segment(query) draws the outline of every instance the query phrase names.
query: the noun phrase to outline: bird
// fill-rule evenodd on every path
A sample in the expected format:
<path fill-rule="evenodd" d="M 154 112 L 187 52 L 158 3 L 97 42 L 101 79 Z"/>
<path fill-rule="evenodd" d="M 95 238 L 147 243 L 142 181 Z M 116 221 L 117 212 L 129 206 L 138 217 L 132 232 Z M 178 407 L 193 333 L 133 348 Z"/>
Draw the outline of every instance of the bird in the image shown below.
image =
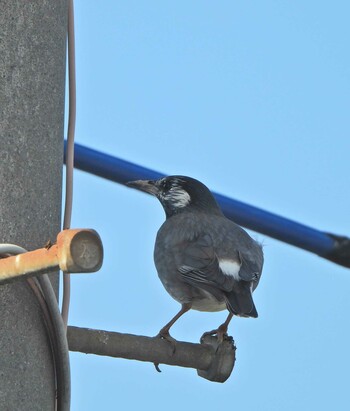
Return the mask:
<path fill-rule="evenodd" d="M 219 343 L 228 338 L 227 329 L 233 316 L 258 318 L 252 295 L 260 280 L 264 260 L 262 246 L 256 241 L 242 228 L 224 215 L 210 190 L 202 183 L 194 178 L 178 175 L 174 175 L 152 180 L 138 180 L 125 183 L 130 187 L 137 189 L 155 196 L 160 202 L 165 212 L 165 221 L 161 226 L 157 234 L 154 249 L 154 262 L 159 278 L 167 292 L 181 305 L 181 309 L 158 333 L 157 337 L 170 341 L 176 341 L 170 334 L 170 329 L 177 320 L 190 309 L 207 312 L 228 310 L 227 320 L 216 329 L 204 333 L 202 338 L 207 335 L 217 336 Z"/>

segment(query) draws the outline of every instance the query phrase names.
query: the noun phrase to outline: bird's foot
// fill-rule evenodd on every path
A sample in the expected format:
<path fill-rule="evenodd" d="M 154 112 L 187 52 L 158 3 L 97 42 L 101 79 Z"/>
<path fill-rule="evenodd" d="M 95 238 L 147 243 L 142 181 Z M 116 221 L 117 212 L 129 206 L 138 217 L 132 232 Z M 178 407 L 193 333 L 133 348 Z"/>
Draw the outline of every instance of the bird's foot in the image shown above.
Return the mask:
<path fill-rule="evenodd" d="M 210 336 L 217 336 L 218 343 L 220 344 L 225 340 L 231 339 L 232 338 L 228 336 L 227 331 L 227 326 L 220 325 L 217 329 L 210 331 L 204 333 L 201 337 L 200 341 L 203 342 L 203 338 L 209 335 Z"/>
<path fill-rule="evenodd" d="M 203 334 L 200 339 L 201 342 L 203 342 L 203 339 L 207 336 L 217 336 L 217 339 L 219 343 L 222 343 L 228 337 L 227 333 L 225 333 L 219 330 L 220 329 L 217 329 L 210 331 L 203 333 Z"/>
<path fill-rule="evenodd" d="M 176 344 L 177 340 L 172 337 L 171 336 L 168 330 L 161 329 L 160 331 L 155 338 L 159 338 L 168 342 L 169 342 L 170 345 L 172 350 L 172 355 L 175 353 L 176 349 Z"/>
<path fill-rule="evenodd" d="M 160 330 L 160 331 L 155 337 L 166 341 L 170 344 L 171 348 L 171 355 L 175 355 L 174 354 L 176 350 L 176 339 L 170 336 L 169 330 L 163 329 Z M 154 363 L 155 368 L 158 372 L 162 372 L 161 371 L 159 367 L 159 363 Z"/>

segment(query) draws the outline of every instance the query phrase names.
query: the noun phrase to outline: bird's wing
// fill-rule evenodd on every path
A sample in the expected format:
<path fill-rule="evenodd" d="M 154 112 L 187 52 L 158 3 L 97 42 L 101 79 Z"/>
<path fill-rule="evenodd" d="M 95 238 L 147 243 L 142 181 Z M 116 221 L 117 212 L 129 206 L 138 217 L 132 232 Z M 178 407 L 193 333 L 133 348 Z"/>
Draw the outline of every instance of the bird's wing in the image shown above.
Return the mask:
<path fill-rule="evenodd" d="M 174 248 L 174 253 L 177 269 L 180 273 L 185 281 L 190 284 L 207 290 L 213 293 L 212 288 L 226 292 L 232 291 L 234 280 L 233 276 L 224 275 L 219 266 L 219 261 L 214 250 L 211 238 L 208 234 L 203 234 L 190 241 L 183 242 Z"/>
<path fill-rule="evenodd" d="M 252 291 L 254 288 L 254 281 L 257 281 L 260 275 L 258 263 L 255 263 L 239 252 L 234 253 L 235 257 L 224 260 L 220 260 L 215 253 L 211 238 L 207 233 L 192 240 L 181 243 L 175 253 L 175 258 L 177 269 L 181 275 L 184 281 L 193 286 L 200 288 L 209 292 L 220 300 L 224 298 L 228 307 L 229 311 L 237 315 L 256 317 L 258 316 L 252 297 Z"/>

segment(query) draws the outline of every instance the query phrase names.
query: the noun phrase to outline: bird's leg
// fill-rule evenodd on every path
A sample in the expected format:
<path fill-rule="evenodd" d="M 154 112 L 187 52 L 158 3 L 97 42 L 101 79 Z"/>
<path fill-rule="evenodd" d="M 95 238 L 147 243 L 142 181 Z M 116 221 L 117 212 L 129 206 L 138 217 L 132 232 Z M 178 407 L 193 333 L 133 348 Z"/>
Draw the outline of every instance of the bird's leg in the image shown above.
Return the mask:
<path fill-rule="evenodd" d="M 184 303 L 186 304 L 182 304 L 181 310 L 160 330 L 156 337 L 156 338 L 160 338 L 165 340 L 169 342 L 171 344 L 172 350 L 172 354 L 174 354 L 176 349 L 176 340 L 172 337 L 170 335 L 169 331 L 172 325 L 185 313 L 191 309 L 192 304 L 190 303 Z M 154 363 L 154 365 L 157 371 L 160 372 L 159 363 Z"/>
<path fill-rule="evenodd" d="M 169 331 L 173 324 L 185 313 L 191 309 L 192 304 L 190 303 L 183 303 L 181 309 L 158 333 L 157 337 L 164 339 L 172 343 L 176 341 L 172 336 L 171 338 Z"/>
<path fill-rule="evenodd" d="M 208 335 L 217 335 L 218 342 L 221 343 L 227 336 L 227 332 L 228 326 L 233 316 L 234 315 L 230 312 L 225 322 L 218 327 L 217 329 L 207 332 L 206 332 L 202 335 L 201 339 L 202 341 L 202 338 Z"/>

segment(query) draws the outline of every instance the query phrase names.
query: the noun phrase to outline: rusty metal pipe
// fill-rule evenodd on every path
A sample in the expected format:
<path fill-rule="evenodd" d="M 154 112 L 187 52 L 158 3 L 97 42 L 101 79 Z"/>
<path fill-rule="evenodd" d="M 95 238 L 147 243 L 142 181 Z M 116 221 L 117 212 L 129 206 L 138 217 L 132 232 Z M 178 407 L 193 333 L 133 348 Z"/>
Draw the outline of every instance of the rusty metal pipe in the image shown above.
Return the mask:
<path fill-rule="evenodd" d="M 102 265 L 103 257 L 103 248 L 101 240 L 97 232 L 91 229 L 70 229 L 61 231 L 58 235 L 56 243 L 43 248 L 17 255 L 0 259 L 0 284 L 11 282 L 15 280 L 50 272 L 60 269 L 64 272 L 77 273 L 85 273 L 98 271 Z"/>

